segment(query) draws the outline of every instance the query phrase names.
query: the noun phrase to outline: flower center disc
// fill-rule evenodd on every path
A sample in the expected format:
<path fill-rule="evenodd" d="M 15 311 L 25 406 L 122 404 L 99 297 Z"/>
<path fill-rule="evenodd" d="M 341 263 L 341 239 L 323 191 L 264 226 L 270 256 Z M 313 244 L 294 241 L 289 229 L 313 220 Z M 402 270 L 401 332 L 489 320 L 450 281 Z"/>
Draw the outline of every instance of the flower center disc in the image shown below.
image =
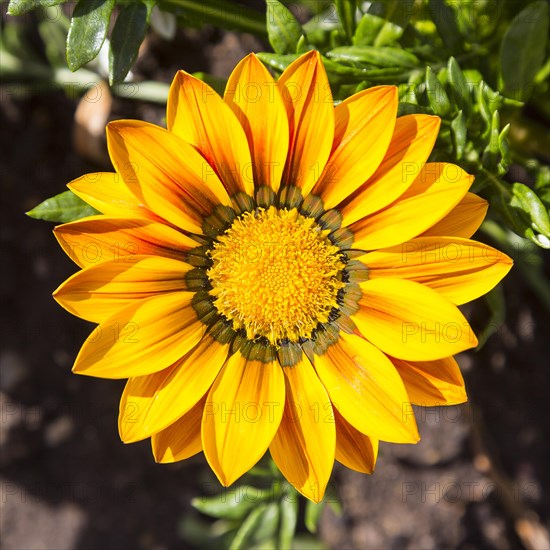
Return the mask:
<path fill-rule="evenodd" d="M 214 304 L 219 312 L 232 322 L 235 330 L 244 329 L 249 340 L 265 336 L 274 346 L 284 339 L 295 342 L 302 338 L 309 338 L 318 324 L 327 322 L 332 309 L 337 307 L 338 290 L 345 286 L 340 277 L 341 270 L 345 267 L 338 248 L 327 239 L 328 232 L 319 227 L 313 219 L 302 216 L 295 210 L 279 210 L 272 206 L 267 210 L 259 209 L 254 213 L 246 213 L 234 221 L 231 227 L 222 235 L 218 237 L 210 253 L 214 265 L 207 272 L 213 289 L 209 292 L 216 298 Z"/>

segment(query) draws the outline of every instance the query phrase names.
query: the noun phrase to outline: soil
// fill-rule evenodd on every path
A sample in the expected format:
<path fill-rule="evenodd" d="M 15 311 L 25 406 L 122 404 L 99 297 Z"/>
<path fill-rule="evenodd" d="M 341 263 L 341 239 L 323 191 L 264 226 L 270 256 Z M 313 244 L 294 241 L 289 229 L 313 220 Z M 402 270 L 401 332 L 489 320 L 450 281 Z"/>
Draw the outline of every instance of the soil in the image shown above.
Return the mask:
<path fill-rule="evenodd" d="M 182 523 L 199 515 L 189 506 L 192 498 L 203 494 L 215 483 L 201 456 L 175 465 L 155 465 L 147 441 L 125 446 L 117 436 L 118 399 L 125 383 L 72 375 L 71 364 L 93 326 L 68 314 L 51 299 L 51 292 L 76 269 L 54 240 L 51 224 L 30 219 L 23 213 L 48 197 L 63 191 L 65 183 L 83 174 L 109 168 L 76 155 L 71 138 L 77 101 L 58 91 L 18 99 L 4 90 L 0 96 L 2 221 L 0 237 L 1 363 L 0 503 L 3 549 L 159 549 L 194 548 L 182 535 Z M 368 477 L 337 466 L 332 482 L 344 506 L 340 518 L 328 508 L 321 520 L 321 536 L 328 547 L 342 549 L 510 549 L 547 547 L 549 509 L 549 458 L 548 365 L 550 324 L 539 302 L 524 284 L 519 273 L 513 271 L 504 284 L 508 319 L 480 353 L 466 353 L 459 357 L 470 398 L 469 404 L 456 407 L 417 410 L 422 441 L 416 446 L 382 444 L 375 474 Z M 169 82 L 178 67 L 225 76 L 246 52 L 264 48 L 252 37 L 207 30 L 179 33 L 174 46 L 152 38 L 136 68 L 136 76 Z M 163 107 L 129 100 L 115 100 L 110 118 L 132 117 L 162 123 Z M 467 315 L 479 317 L 479 306 L 473 305 Z"/>

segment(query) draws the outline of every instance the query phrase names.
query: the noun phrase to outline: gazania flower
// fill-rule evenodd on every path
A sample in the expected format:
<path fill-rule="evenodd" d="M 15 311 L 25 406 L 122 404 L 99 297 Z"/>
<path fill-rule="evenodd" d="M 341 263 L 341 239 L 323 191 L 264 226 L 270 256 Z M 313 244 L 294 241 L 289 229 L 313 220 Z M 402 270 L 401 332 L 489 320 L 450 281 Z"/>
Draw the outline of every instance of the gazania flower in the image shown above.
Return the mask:
<path fill-rule="evenodd" d="M 121 120 L 107 126 L 108 147 L 116 172 L 87 175 L 71 183 L 69 188 L 103 214 L 58 226 L 56 238 L 82 269 L 59 287 L 54 296 L 66 310 L 99 325 L 84 344 L 73 367 L 76 373 L 107 378 L 129 378 L 120 405 L 119 433 L 125 443 L 150 438 L 157 462 L 179 461 L 202 451 L 223 486 L 231 484 L 253 466 L 268 449 L 281 471 L 297 490 L 314 501 L 322 499 L 335 459 L 354 470 L 370 473 L 374 467 L 379 440 L 414 444 L 419 438 L 410 403 L 431 406 L 466 401 L 463 380 L 453 355 L 476 345 L 476 338 L 457 306 L 489 291 L 509 271 L 512 262 L 498 251 L 470 239 L 486 213 L 485 201 L 468 192 L 473 178 L 458 167 L 443 163 L 426 163 L 438 133 L 440 119 L 420 114 L 397 118 L 397 88 L 383 85 L 359 92 L 335 107 L 320 56 L 312 51 L 292 63 L 276 82 L 253 54 L 244 59 L 232 73 L 223 99 L 204 83 L 183 71 L 178 73 L 171 87 L 167 111 L 167 130 L 144 122 Z"/>

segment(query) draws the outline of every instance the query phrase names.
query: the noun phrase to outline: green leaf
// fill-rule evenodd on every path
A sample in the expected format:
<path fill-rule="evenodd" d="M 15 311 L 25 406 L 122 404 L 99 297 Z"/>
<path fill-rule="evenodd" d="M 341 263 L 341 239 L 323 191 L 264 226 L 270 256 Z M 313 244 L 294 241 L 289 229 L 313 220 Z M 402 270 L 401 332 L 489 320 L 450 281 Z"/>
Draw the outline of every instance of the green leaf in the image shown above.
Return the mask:
<path fill-rule="evenodd" d="M 231 490 L 224 490 L 221 494 L 209 497 L 202 497 L 193 499 L 191 503 L 194 508 L 205 514 L 215 518 L 234 519 L 241 519 L 251 510 L 256 507 L 261 498 L 261 490 L 255 487 L 243 485 Z"/>
<path fill-rule="evenodd" d="M 297 523 L 298 507 L 298 495 L 289 485 L 280 503 L 280 511 L 281 521 L 280 525 L 278 547 L 282 549 L 291 549 Z"/>
<path fill-rule="evenodd" d="M 317 504 L 313 502 L 308 500 L 306 503 L 305 516 L 304 520 L 306 528 L 310 533 L 315 534 L 317 533 L 319 519 L 326 503 L 323 501 Z"/>
<path fill-rule="evenodd" d="M 356 9 L 356 0 L 336 0 L 335 3 L 336 9 L 341 23 L 349 42 L 351 43 L 356 29 L 356 21 L 355 17 Z"/>
<path fill-rule="evenodd" d="M 499 175 L 505 174 L 511 162 L 510 148 L 509 143 L 507 138 L 510 128 L 510 122 L 501 131 L 498 137 L 498 147 L 501 158 L 499 164 Z"/>
<path fill-rule="evenodd" d="M 276 537 L 277 529 L 279 525 L 279 520 L 280 510 L 278 502 L 272 502 L 268 504 L 260 518 L 257 526 L 251 536 L 252 542 L 255 543 L 269 542 L 271 540 L 275 541 Z"/>
<path fill-rule="evenodd" d="M 79 0 L 74 10 L 67 39 L 67 62 L 70 70 L 75 71 L 96 57 L 100 50 L 105 40 L 109 26 L 110 18 L 115 4 L 115 0 Z"/>
<path fill-rule="evenodd" d="M 267 0 L 266 22 L 269 41 L 275 52 L 279 54 L 287 54 L 296 52 L 298 43 L 303 33 L 302 27 L 290 10 L 277 0 Z"/>
<path fill-rule="evenodd" d="M 373 2 L 369 7 L 368 13 L 364 14 L 357 27 L 354 38 L 354 45 L 372 45 L 380 47 L 390 44 L 394 44 L 403 34 L 412 14 L 411 4 L 410 0 L 404 2 L 401 0 L 387 0 L 383 2 Z"/>
<path fill-rule="evenodd" d="M 89 216 L 99 214 L 99 212 L 75 195 L 72 191 L 69 190 L 47 199 L 28 212 L 26 213 L 29 217 L 57 223 L 65 223 Z"/>
<path fill-rule="evenodd" d="M 124 7 L 119 14 L 112 32 L 111 37 L 109 57 L 110 81 L 111 85 L 123 81 L 131 68 L 137 57 L 140 46 L 145 36 L 147 28 L 147 17 L 148 11 L 146 6 L 140 2 L 135 2 Z"/>
<path fill-rule="evenodd" d="M 43 20 L 38 23 L 38 31 L 45 47 L 45 54 L 51 67 L 66 67 L 66 46 L 67 32 L 62 23 L 58 20 L 53 21 L 49 20 Z"/>
<path fill-rule="evenodd" d="M 454 57 L 450 57 L 447 67 L 448 73 L 449 93 L 460 109 L 467 111 L 469 111 L 470 105 L 470 88 L 459 65 Z"/>
<path fill-rule="evenodd" d="M 299 54 L 275 54 L 263 52 L 259 52 L 257 55 L 260 60 L 270 67 L 280 72 L 284 71 L 289 65 L 299 57 Z"/>
<path fill-rule="evenodd" d="M 455 153 L 457 160 L 463 159 L 462 158 L 466 144 L 467 135 L 466 118 L 462 110 L 461 109 L 451 123 L 451 131 Z"/>
<path fill-rule="evenodd" d="M 450 112 L 451 108 L 450 102 L 444 88 L 429 65 L 426 69 L 426 91 L 429 103 L 434 113 L 439 116 L 445 116 Z"/>
<path fill-rule="evenodd" d="M 530 4 L 515 17 L 508 28 L 502 40 L 500 55 L 500 67 L 502 78 L 504 94 L 516 100 L 525 100 L 530 94 L 534 79 L 544 62 L 549 29 L 549 9 L 547 1 L 538 1 Z"/>
<path fill-rule="evenodd" d="M 500 116 L 498 111 L 495 111 L 492 116 L 491 127 L 489 138 L 489 142 L 484 151 L 482 158 L 483 167 L 493 172 L 496 171 L 500 152 L 499 146 L 500 124 Z"/>
<path fill-rule="evenodd" d="M 262 517 L 268 506 L 267 504 L 262 504 L 255 507 L 242 524 L 230 545 L 229 550 L 241 550 L 247 547 L 247 543 L 259 526 L 262 519 Z"/>
<path fill-rule="evenodd" d="M 550 217 L 548 211 L 545 206 L 534 191 L 527 186 L 521 183 L 513 183 L 512 188 L 513 197 L 510 202 L 511 206 L 518 208 L 525 212 L 529 218 L 533 229 L 550 239 Z"/>
<path fill-rule="evenodd" d="M 332 51 L 327 52 L 327 57 L 340 62 L 362 63 L 379 67 L 396 67 L 413 68 L 418 66 L 421 63 L 415 55 L 403 49 L 390 47 L 356 46 L 334 48 Z"/>
<path fill-rule="evenodd" d="M 43 8 L 58 5 L 67 1 L 68 0 L 11 0 L 8 6 L 7 11 L 8 15 L 17 16 L 22 15 L 39 7 Z"/>
<path fill-rule="evenodd" d="M 432 19 L 436 26 L 438 32 L 444 44 L 453 54 L 462 52 L 462 41 L 460 32 L 457 21 L 457 15 L 455 10 L 443 0 L 429 0 L 428 6 Z"/>
<path fill-rule="evenodd" d="M 505 318 L 505 311 L 506 311 L 504 294 L 501 285 L 498 285 L 483 297 L 489 309 L 490 315 L 488 322 L 480 331 L 476 331 L 478 339 L 478 345 L 475 351 L 479 351 L 486 343 L 490 336 L 497 332 L 504 322 Z"/>

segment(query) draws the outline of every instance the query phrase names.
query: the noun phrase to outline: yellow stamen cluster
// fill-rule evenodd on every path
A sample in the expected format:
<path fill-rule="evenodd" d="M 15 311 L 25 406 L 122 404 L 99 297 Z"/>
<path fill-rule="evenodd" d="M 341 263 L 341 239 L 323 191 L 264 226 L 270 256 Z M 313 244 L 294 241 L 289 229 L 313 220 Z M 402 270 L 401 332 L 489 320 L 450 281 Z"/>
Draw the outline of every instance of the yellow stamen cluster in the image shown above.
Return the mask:
<path fill-rule="evenodd" d="M 246 213 L 235 221 L 223 235 L 219 236 L 210 253 L 213 263 L 207 274 L 213 287 L 210 292 L 216 299 L 214 303 L 218 311 L 233 323 L 234 330 L 244 329 L 249 339 L 264 337 L 275 345 L 285 338 L 295 342 L 302 338 L 309 338 L 319 323 L 327 322 L 332 309 L 338 306 L 337 299 L 338 290 L 344 286 L 339 276 L 344 266 L 338 248 L 327 239 L 328 231 L 322 230 L 313 219 L 302 216 L 295 210 L 279 210 L 272 206 L 268 210 L 261 209 L 255 213 Z"/>

